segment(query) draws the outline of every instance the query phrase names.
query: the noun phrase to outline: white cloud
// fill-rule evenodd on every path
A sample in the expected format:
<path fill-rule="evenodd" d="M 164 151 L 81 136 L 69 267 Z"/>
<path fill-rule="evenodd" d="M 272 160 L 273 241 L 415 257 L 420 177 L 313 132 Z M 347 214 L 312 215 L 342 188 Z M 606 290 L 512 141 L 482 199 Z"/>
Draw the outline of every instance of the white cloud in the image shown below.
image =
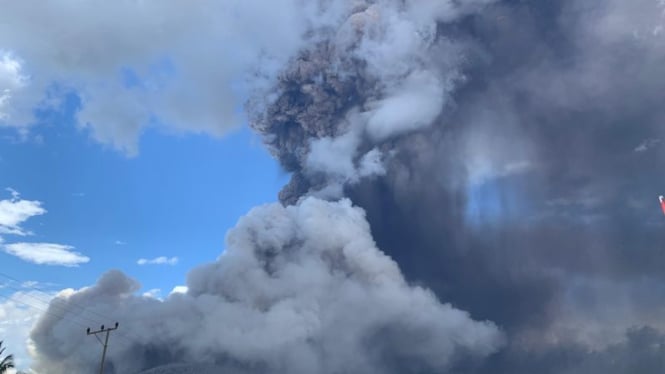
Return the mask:
<path fill-rule="evenodd" d="M 14 354 L 15 362 L 18 369 L 27 369 L 31 359 L 29 354 L 31 343 L 29 340 L 29 333 L 35 323 L 43 312 L 48 306 L 47 304 L 54 295 L 42 292 L 32 291 L 19 291 L 0 299 L 0 339 L 3 340 L 3 347 L 6 347 L 8 353 Z"/>
<path fill-rule="evenodd" d="M 47 211 L 42 207 L 42 203 L 38 201 L 33 201 L 20 199 L 20 194 L 16 191 L 10 188 L 6 189 L 13 195 L 10 199 L 0 200 L 0 234 L 9 234 L 25 236 L 31 234 L 20 226 L 30 218 L 39 215 L 45 214 Z"/>
<path fill-rule="evenodd" d="M 73 251 L 74 247 L 62 244 L 48 243 L 34 243 L 22 242 L 5 244 L 4 238 L 0 237 L 0 250 L 29 262 L 37 264 L 54 265 L 73 267 L 83 263 L 87 263 L 90 259 L 80 253 Z M 18 235 L 21 236 L 32 235 L 32 233 L 22 228 L 21 225 L 30 218 L 48 212 L 42 206 L 41 201 L 36 201 L 24 200 L 20 198 L 20 193 L 12 188 L 5 189 L 10 192 L 12 196 L 9 200 L 0 200 L 0 234 Z"/>
<path fill-rule="evenodd" d="M 185 294 L 188 292 L 188 288 L 187 286 L 179 285 L 177 286 L 175 286 L 169 294 L 169 295 L 176 294 Z"/>
<path fill-rule="evenodd" d="M 143 293 L 143 296 L 149 298 L 157 299 L 161 299 L 161 289 L 157 288 L 153 288 L 155 289 L 151 289 Z"/>
<path fill-rule="evenodd" d="M 13 199 L 18 199 L 20 197 L 20 193 L 16 190 L 10 187 L 7 187 L 6 190 L 7 191 L 11 194 Z"/>
<path fill-rule="evenodd" d="M 179 261 L 178 257 L 173 257 L 169 258 L 164 256 L 160 256 L 153 259 L 148 259 L 142 258 L 137 261 L 138 266 L 139 265 L 176 265 Z"/>
<path fill-rule="evenodd" d="M 27 79 L 22 72 L 22 64 L 17 58 L 7 51 L 0 50 L 0 123 L 9 119 L 10 116 L 8 111 L 11 104 L 12 96 L 19 90 L 25 86 Z"/>
<path fill-rule="evenodd" d="M 9 254 L 13 255 L 29 262 L 46 265 L 57 265 L 71 267 L 76 267 L 80 264 L 89 262 L 89 257 L 85 256 L 78 252 L 73 251 L 74 247 L 59 244 L 49 243 L 13 243 L 1 245 L 2 250 Z"/>
<path fill-rule="evenodd" d="M 651 138 L 653 139 L 647 139 L 645 140 L 637 146 L 634 150 L 636 152 L 644 152 L 658 145 L 661 141 L 662 140 L 655 138 Z"/>
<path fill-rule="evenodd" d="M 117 240 L 113 243 L 116 245 L 126 245 L 127 243 L 123 241 L 119 240 Z"/>
<path fill-rule="evenodd" d="M 82 99 L 81 109 L 77 116 L 79 127 L 90 129 L 95 139 L 130 154 L 137 153 L 138 138 L 148 124 L 157 122 L 172 129 L 221 135 L 242 122 L 238 109 L 245 101 L 249 89 L 245 77 L 251 76 L 255 87 L 276 76 L 277 68 L 300 48 L 305 31 L 312 23 L 323 24 L 337 20 L 334 12 L 320 12 L 319 2 L 292 0 L 269 2 L 262 0 L 204 0 L 186 4 L 159 1 L 97 0 L 82 2 L 25 0 L 4 3 L 0 15 L 0 45 L 10 51 L 12 57 L 3 60 L 12 82 L 17 82 L 17 77 L 30 74 L 30 82 L 23 80 L 20 92 L 11 91 L 11 100 L 7 100 L 7 126 L 24 127 L 33 121 L 32 110 L 44 102 L 45 92 L 55 83 L 67 90 L 76 92 Z M 348 7 L 352 4 L 328 4 L 332 8 Z"/>
<path fill-rule="evenodd" d="M 35 281 L 25 281 L 21 283 L 21 287 L 26 288 L 34 288 L 39 285 L 39 282 Z"/>

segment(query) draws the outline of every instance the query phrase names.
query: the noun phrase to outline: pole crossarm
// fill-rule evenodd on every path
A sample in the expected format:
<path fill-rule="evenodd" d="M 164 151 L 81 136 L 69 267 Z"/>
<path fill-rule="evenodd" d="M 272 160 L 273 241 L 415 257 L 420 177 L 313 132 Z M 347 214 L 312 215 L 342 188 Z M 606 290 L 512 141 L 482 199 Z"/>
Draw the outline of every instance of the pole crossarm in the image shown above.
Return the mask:
<path fill-rule="evenodd" d="M 92 331 L 88 327 L 86 331 L 87 335 L 94 335 L 97 340 L 103 345 L 103 351 L 101 361 L 100 369 L 99 374 L 103 374 L 104 370 L 104 365 L 106 353 L 108 346 L 109 336 L 112 331 L 117 330 L 119 326 L 118 322 L 116 322 L 114 327 L 106 328 L 103 324 L 100 329 L 96 331 Z M 105 338 L 103 342 L 96 334 L 104 333 L 106 334 Z"/>

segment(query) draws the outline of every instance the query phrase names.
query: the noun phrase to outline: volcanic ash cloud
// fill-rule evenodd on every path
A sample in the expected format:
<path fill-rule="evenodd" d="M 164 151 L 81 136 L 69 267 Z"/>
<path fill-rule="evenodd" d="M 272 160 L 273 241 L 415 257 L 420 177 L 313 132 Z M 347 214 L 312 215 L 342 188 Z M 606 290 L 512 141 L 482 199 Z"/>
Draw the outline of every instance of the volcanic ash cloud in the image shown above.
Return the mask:
<path fill-rule="evenodd" d="M 139 285 L 119 272 L 107 272 L 94 287 L 63 293 L 57 298 L 33 332 L 32 338 L 40 350 L 36 367 L 54 374 L 91 371 L 98 365 L 98 348 L 83 331 L 71 325 L 72 313 L 63 319 L 55 316 L 84 304 L 90 313 L 112 314 L 122 323 L 109 354 L 109 373 L 128 373 L 175 362 L 210 363 L 245 372 L 298 373 L 406 373 L 437 372 L 473 362 L 496 351 L 502 345 L 502 334 L 493 323 L 473 321 L 467 313 L 441 302 L 428 290 L 407 284 L 395 262 L 378 250 L 370 234 L 364 211 L 345 199 L 331 203 L 310 196 L 296 205 L 285 207 L 277 203 L 254 208 L 228 233 L 226 250 L 217 261 L 194 269 L 188 277 L 188 294 L 173 294 L 163 302 L 133 295 Z"/>

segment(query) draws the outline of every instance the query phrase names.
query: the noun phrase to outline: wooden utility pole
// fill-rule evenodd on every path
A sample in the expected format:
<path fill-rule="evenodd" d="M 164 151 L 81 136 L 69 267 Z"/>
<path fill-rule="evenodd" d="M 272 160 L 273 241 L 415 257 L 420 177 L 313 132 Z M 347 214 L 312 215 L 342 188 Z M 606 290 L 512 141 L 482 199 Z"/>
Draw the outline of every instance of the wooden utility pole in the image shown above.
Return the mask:
<path fill-rule="evenodd" d="M 99 374 L 103 374 L 104 370 L 104 365 L 110 332 L 118 329 L 119 325 L 117 321 L 114 328 L 106 328 L 106 330 L 104 325 L 102 325 L 99 331 L 90 331 L 90 327 L 86 329 L 87 335 L 94 335 L 97 339 L 103 346 L 103 351 Z M 105 338 L 103 342 L 97 335 L 105 332 L 106 334 Z"/>

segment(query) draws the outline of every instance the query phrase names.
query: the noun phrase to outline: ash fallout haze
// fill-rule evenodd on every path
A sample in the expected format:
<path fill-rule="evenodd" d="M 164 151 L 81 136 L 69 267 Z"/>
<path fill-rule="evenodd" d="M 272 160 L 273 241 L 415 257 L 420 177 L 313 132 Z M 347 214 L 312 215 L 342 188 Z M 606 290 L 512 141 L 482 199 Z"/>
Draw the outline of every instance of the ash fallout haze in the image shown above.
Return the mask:
<path fill-rule="evenodd" d="M 344 373 L 567 374 L 662 373 L 665 369 L 665 218 L 657 199 L 665 190 L 665 2 L 656 0 L 228 0 L 204 0 L 185 4 L 153 0 L 0 1 L 0 187 L 8 188 L 0 203 L 0 277 L 0 339 L 12 342 L 21 371 L 54 374 L 95 372 L 99 366 L 100 348 L 84 329 L 120 321 L 107 351 L 105 373 Z M 68 230 L 60 217 L 78 216 L 85 230 Z M 69 193 L 70 203 L 60 196 L 63 182 L 78 181 Z M 109 238 L 110 227 L 126 236 Z"/>

